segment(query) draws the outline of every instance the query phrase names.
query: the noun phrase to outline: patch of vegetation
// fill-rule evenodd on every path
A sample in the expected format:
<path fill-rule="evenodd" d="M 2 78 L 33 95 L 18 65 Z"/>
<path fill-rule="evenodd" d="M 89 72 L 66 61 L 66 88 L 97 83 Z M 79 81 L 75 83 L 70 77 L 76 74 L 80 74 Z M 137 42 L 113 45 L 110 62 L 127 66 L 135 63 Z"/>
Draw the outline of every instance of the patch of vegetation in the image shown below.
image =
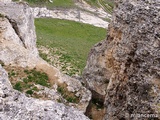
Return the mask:
<path fill-rule="evenodd" d="M 14 77 L 16 74 L 16 73 L 13 68 L 8 74 L 10 79 L 10 77 Z"/>
<path fill-rule="evenodd" d="M 30 94 L 31 96 L 33 94 L 33 90 L 28 90 L 27 89 L 26 94 Z"/>
<path fill-rule="evenodd" d="M 31 74 L 27 74 L 29 75 L 25 78 L 23 78 L 23 82 L 27 84 L 27 83 L 31 82 L 37 84 L 39 84 L 43 86 L 50 87 L 50 84 L 48 80 L 49 79 L 46 73 L 45 73 L 38 71 L 34 70 L 36 69 L 32 69 L 32 71 L 31 69 L 29 73 Z"/>
<path fill-rule="evenodd" d="M 27 76 L 23 78 L 22 81 L 18 81 L 15 83 L 13 83 L 14 87 L 14 89 L 18 90 L 19 91 L 27 93 L 25 94 L 33 95 L 34 93 L 34 91 L 39 91 L 39 89 L 35 86 L 34 85 L 38 84 L 46 87 L 50 87 L 50 84 L 48 80 L 49 79 L 46 73 L 45 73 L 38 71 L 34 70 L 36 69 L 28 70 L 26 69 L 23 71 L 26 75 Z"/>
<path fill-rule="evenodd" d="M 39 53 L 40 57 L 49 63 L 50 62 L 50 58 L 49 60 L 46 53 L 42 53 L 41 50 Z"/>
<path fill-rule="evenodd" d="M 72 103 L 78 103 L 79 102 L 79 98 L 77 97 L 72 93 L 68 91 L 66 87 L 63 87 L 59 85 L 57 89 L 57 91 L 61 94 L 63 98 L 67 100 L 67 102 Z M 59 99 L 58 102 L 61 102 Z"/>
<path fill-rule="evenodd" d="M 28 2 L 31 6 L 35 7 L 33 6 L 45 7 L 45 6 L 51 9 L 54 7 L 58 7 L 67 8 L 75 6 L 74 5 L 74 4 L 73 0 L 51 0 L 50 1 L 52 1 L 54 2 L 49 2 L 49 1 L 49 0 L 26 0 L 24 1 Z M 16 1 L 18 0 L 14 0 L 12 1 Z"/>
<path fill-rule="evenodd" d="M 92 6 L 100 7 L 103 6 L 103 7 L 106 12 L 111 14 L 113 10 L 114 5 L 114 1 L 112 0 L 85 0 L 86 2 Z M 102 6 L 99 5 L 100 3 L 101 5 Z"/>
<path fill-rule="evenodd" d="M 4 66 L 4 67 L 8 72 L 10 79 L 11 83 L 13 86 L 13 88 L 17 90 L 25 93 L 29 95 L 29 96 L 36 97 L 36 94 L 34 94 L 40 90 L 36 87 L 37 84 L 38 86 L 38 84 L 46 87 L 50 87 L 51 86 L 51 82 L 50 84 L 49 79 L 46 73 L 39 71 L 38 71 L 35 69 L 29 69 L 25 68 L 25 69 L 20 67 L 6 66 Z"/>
<path fill-rule="evenodd" d="M 39 91 L 39 90 L 36 86 L 31 89 L 34 91 Z"/>
<path fill-rule="evenodd" d="M 106 12 L 111 14 L 113 10 L 114 6 L 114 1 L 112 0 L 98 0 L 99 2 L 104 8 Z"/>
<path fill-rule="evenodd" d="M 99 7 L 98 2 L 97 4 L 97 0 L 85 0 L 88 4 L 92 6 L 96 6 Z"/>
<path fill-rule="evenodd" d="M 22 91 L 22 82 L 18 81 L 20 82 L 18 82 L 12 87 L 15 89 L 19 91 Z"/>
<path fill-rule="evenodd" d="M 92 46 L 101 40 L 105 39 L 106 35 L 106 29 L 101 28 L 86 24 L 76 22 L 72 21 L 55 19 L 45 18 L 37 18 L 39 19 L 35 19 L 36 30 L 37 36 L 37 44 L 41 46 L 47 46 L 51 48 L 55 48 L 61 51 L 62 50 L 66 52 L 62 52 L 64 53 L 57 51 L 56 55 L 57 54 L 61 54 L 60 60 L 67 63 L 71 63 L 72 67 L 73 67 L 72 71 L 68 72 L 69 75 L 73 75 L 75 72 L 80 70 L 80 75 L 83 70 L 86 64 L 87 57 L 90 50 Z M 63 69 L 62 67 L 62 72 L 66 67 L 65 65 Z"/>

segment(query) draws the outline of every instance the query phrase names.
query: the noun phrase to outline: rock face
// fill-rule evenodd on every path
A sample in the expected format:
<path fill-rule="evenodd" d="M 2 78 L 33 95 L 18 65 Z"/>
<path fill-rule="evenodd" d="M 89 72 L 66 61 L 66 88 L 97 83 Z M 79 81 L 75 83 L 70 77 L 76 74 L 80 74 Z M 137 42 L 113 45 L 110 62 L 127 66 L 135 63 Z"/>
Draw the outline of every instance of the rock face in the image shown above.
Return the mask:
<path fill-rule="evenodd" d="M 160 50 L 160 13 L 159 15 L 160 7 L 160 0 L 115 0 L 116 6 L 113 16 L 113 20 L 109 26 L 109 31 L 107 39 L 101 43 L 97 44 L 91 51 L 88 60 L 86 68 L 84 72 L 84 77 L 86 81 L 88 86 L 92 89 L 100 93 L 99 91 L 106 91 L 106 96 L 105 100 L 106 112 L 105 120 L 127 120 L 132 119 L 136 120 L 140 119 L 143 120 L 150 119 L 149 117 L 145 117 L 146 113 L 148 115 L 154 114 L 151 119 L 157 119 L 160 101 Z M 107 80 L 109 80 L 109 83 L 107 87 L 97 87 Z M 144 115 L 138 118 L 140 114 Z"/>
<path fill-rule="evenodd" d="M 1 27 L 0 32 L 0 60 L 4 62 L 6 64 L 11 64 L 17 63 L 22 66 L 34 66 L 39 59 L 38 54 L 38 52 L 36 46 L 36 37 L 34 23 L 34 19 L 30 9 L 26 4 L 20 3 L 10 3 L 6 4 L 4 3 L 0 3 L 0 27 Z M 15 12 L 15 11 L 19 11 L 20 12 Z"/>
<path fill-rule="evenodd" d="M 36 99 L 30 98 L 28 98 L 23 94 L 17 91 L 12 89 L 12 87 L 8 79 L 8 76 L 4 69 L 0 66 L 0 111 L 1 109 L 0 118 L 3 120 L 26 120 L 30 119 L 43 120 L 48 120 L 52 119 L 57 120 L 89 120 L 82 112 L 78 111 L 73 108 L 64 106 L 63 104 L 56 103 L 52 101 L 44 101 Z"/>
<path fill-rule="evenodd" d="M 4 2 L 5 3 L 13 1 L 11 0 L 0 0 L 0 2 Z"/>
<path fill-rule="evenodd" d="M 79 81 L 68 76 L 61 74 L 59 70 L 54 67 L 50 65 L 39 57 L 39 55 L 38 51 L 36 47 L 36 37 L 34 23 L 34 19 L 31 8 L 29 8 L 29 6 L 24 3 L 13 3 L 15 2 L 8 3 L 4 3 L 0 2 L 0 62 L 2 62 L 6 65 L 16 66 L 23 67 L 35 68 L 46 73 L 51 81 L 52 82 L 56 84 L 56 85 L 60 83 L 65 84 L 69 92 L 70 92 L 76 95 L 79 99 L 79 103 L 75 104 L 70 104 L 70 106 L 73 106 L 84 112 L 85 112 L 86 108 L 88 105 L 91 98 L 91 94 L 89 90 L 88 90 L 84 87 L 82 85 Z M 57 89 L 47 89 L 46 87 L 45 91 L 41 91 L 41 94 L 45 94 L 50 100 L 58 100 L 63 95 L 59 95 L 61 94 L 57 92 Z M 71 83 L 73 82 L 74 84 Z"/>
<path fill-rule="evenodd" d="M 84 79 L 86 83 L 88 88 L 94 93 L 93 96 L 95 98 L 97 98 L 104 101 L 105 96 L 106 92 L 107 85 L 108 85 L 111 74 L 111 71 L 110 73 L 109 68 L 106 68 L 106 56 L 105 51 L 107 48 L 107 43 L 106 41 L 102 41 L 94 46 L 91 50 L 89 54 L 86 66 L 83 72 L 83 79 Z"/>

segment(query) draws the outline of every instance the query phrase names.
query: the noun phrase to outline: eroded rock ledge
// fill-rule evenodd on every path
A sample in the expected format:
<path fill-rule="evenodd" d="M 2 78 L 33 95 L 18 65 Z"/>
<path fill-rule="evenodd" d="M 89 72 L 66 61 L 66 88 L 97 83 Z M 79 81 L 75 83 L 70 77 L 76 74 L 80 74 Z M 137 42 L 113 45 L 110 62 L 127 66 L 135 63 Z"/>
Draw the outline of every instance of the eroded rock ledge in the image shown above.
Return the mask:
<path fill-rule="evenodd" d="M 32 98 L 29 98 L 27 97 L 23 94 L 13 89 L 11 85 L 9 79 L 8 81 L 8 76 L 5 70 L 0 66 L 0 112 L 0 118 L 3 120 L 25 120 L 29 119 L 38 120 L 48 120 L 52 119 L 57 120 L 89 120 L 83 113 L 77 110 L 72 107 L 68 107 L 63 105 L 64 104 L 57 103 L 53 101 L 44 101 Z"/>

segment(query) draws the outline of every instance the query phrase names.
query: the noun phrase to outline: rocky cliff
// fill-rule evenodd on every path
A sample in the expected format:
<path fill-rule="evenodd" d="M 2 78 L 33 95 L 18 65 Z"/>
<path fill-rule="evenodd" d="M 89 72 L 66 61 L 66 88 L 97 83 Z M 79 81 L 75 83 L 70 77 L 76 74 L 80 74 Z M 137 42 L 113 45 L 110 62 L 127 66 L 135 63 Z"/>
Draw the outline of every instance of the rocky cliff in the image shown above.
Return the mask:
<path fill-rule="evenodd" d="M 87 86 L 93 91 L 95 91 L 100 95 L 105 95 L 105 102 L 106 114 L 104 118 L 106 120 L 127 120 L 132 119 L 136 120 L 141 119 L 141 120 L 152 119 L 158 119 L 159 108 L 160 100 L 160 60 L 160 13 L 159 15 L 160 7 L 160 0 L 115 0 L 116 4 L 111 24 L 109 26 L 107 39 L 93 47 L 89 55 L 88 60 L 83 76 L 86 81 Z"/>
<path fill-rule="evenodd" d="M 56 119 L 54 120 L 63 119 L 73 119 L 77 120 L 82 119 L 89 119 L 82 113 L 84 113 L 88 105 L 91 98 L 91 92 L 84 87 L 83 87 L 81 83 L 76 79 L 70 77 L 66 75 L 61 74 L 59 70 L 49 64 L 39 57 L 38 51 L 36 47 L 36 37 L 34 23 L 34 19 L 31 8 L 25 3 L 20 2 L 18 3 L 2 1 L 0 4 L 0 64 L 2 64 L 9 74 L 12 71 L 19 71 L 19 73 L 13 77 L 15 77 L 19 74 L 23 74 L 26 69 L 30 70 L 34 68 L 36 71 L 40 71 L 46 73 L 51 86 L 48 88 L 43 86 L 43 87 L 38 84 L 36 86 L 42 90 L 37 93 L 41 96 L 45 96 L 45 100 L 51 100 L 49 101 L 40 100 L 29 97 L 26 97 L 25 93 L 20 93 L 12 88 L 10 83 L 13 83 L 11 80 L 11 76 L 9 80 L 6 72 L 0 66 L 0 79 L 1 85 L 0 89 L 1 93 L 0 99 L 1 103 L 1 112 L 0 116 L 3 120 L 24 119 Z M 13 81 L 15 82 L 24 82 L 23 75 L 17 79 Z M 77 102 L 73 103 L 72 101 L 76 98 Z M 59 101 L 65 104 L 59 104 L 58 101 Z"/>

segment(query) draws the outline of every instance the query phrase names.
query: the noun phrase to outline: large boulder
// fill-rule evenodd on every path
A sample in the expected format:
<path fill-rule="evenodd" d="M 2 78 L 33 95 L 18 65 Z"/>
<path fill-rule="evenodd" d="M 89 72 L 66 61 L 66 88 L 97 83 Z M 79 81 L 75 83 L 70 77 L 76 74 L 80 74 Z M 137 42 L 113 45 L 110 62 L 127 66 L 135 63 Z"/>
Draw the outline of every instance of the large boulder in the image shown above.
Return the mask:
<path fill-rule="evenodd" d="M 12 3 L 14 2 L 9 3 L 5 4 L 7 3 L 0 2 L 0 48 L 0 60 L 4 62 L 6 64 L 17 64 L 24 67 L 27 66 L 35 66 L 35 65 L 39 59 L 38 51 L 36 47 L 36 37 L 34 24 L 34 20 L 32 12 L 30 8 L 26 4 L 22 3 Z"/>
<path fill-rule="evenodd" d="M 8 76 L 5 70 L 0 66 L 0 112 L 1 110 L 0 115 L 1 120 L 26 120 L 30 119 L 37 120 L 89 120 L 83 113 L 77 110 L 72 107 L 66 107 L 65 105 L 52 101 L 48 101 L 50 100 L 45 101 L 27 97 L 23 94 L 13 89 L 11 85 L 9 79 L 8 81 Z"/>
<path fill-rule="evenodd" d="M 111 75 L 109 84 L 107 89 L 107 93 L 105 102 L 106 106 L 106 115 L 105 119 L 138 119 L 144 120 L 149 119 L 158 119 L 159 108 L 160 102 L 160 66 L 160 13 L 160 0 L 146 0 L 142 1 L 128 0 L 116 0 L 116 8 L 113 15 L 113 20 L 110 26 L 107 41 L 108 42 L 106 51 L 107 59 L 108 63 L 106 63 L 106 67 L 110 66 L 112 70 L 112 75 Z M 136 118 L 140 116 L 140 118 Z"/>
<path fill-rule="evenodd" d="M 88 61 L 84 73 L 84 78 L 87 84 L 90 89 L 95 91 L 101 95 L 106 95 L 105 102 L 106 114 L 104 118 L 106 120 L 126 120 L 132 119 L 136 120 L 141 119 L 141 120 L 152 119 L 158 119 L 158 115 L 160 106 L 160 56 L 160 13 L 159 15 L 160 7 L 160 0 L 115 0 L 115 9 L 113 14 L 113 18 L 108 30 L 108 35 L 106 40 L 96 45 L 91 51 L 89 55 Z M 106 82 L 106 85 L 109 80 L 107 87 L 102 87 Z"/>

